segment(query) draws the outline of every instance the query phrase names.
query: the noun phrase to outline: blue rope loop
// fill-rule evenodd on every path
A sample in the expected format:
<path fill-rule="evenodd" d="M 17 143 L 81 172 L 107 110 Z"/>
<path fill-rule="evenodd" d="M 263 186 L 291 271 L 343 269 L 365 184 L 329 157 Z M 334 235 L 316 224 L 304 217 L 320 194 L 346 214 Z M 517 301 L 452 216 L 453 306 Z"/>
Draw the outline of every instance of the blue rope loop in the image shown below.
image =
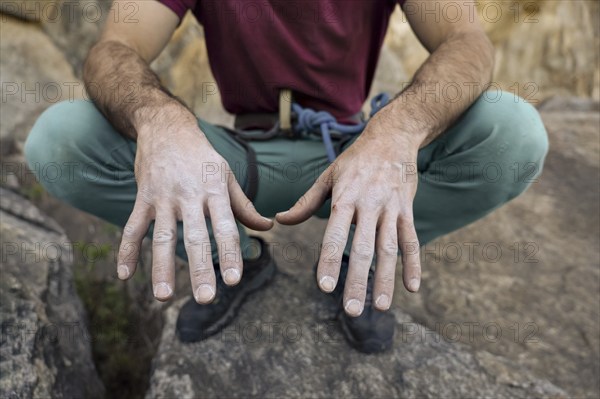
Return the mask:
<path fill-rule="evenodd" d="M 292 110 L 295 115 L 295 119 L 293 129 L 298 132 L 313 132 L 317 131 L 321 133 L 322 138 L 326 151 L 329 162 L 333 162 L 337 156 L 333 144 L 331 137 L 331 131 L 337 132 L 343 135 L 356 135 L 362 132 L 366 126 L 368 121 L 362 121 L 359 123 L 351 125 L 339 123 L 335 117 L 330 113 L 326 111 L 316 111 L 310 108 L 304 108 L 296 103 L 292 103 Z M 381 93 L 372 98 L 371 103 L 371 110 L 369 118 L 371 118 L 390 101 L 389 95 L 385 93 Z"/>

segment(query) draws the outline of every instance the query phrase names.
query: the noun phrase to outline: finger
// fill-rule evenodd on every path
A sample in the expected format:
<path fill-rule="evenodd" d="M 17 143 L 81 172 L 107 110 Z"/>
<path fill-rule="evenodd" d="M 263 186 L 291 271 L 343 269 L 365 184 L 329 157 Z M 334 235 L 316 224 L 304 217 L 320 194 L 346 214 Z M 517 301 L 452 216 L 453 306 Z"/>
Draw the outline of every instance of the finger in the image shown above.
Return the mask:
<path fill-rule="evenodd" d="M 176 233 L 176 219 L 174 213 L 171 209 L 158 209 L 153 232 L 152 249 L 152 274 L 153 290 L 155 298 L 162 301 L 166 301 L 172 297 L 175 278 L 175 255 Z"/>
<path fill-rule="evenodd" d="M 135 272 L 137 265 L 143 239 L 148 231 L 151 219 L 151 209 L 145 202 L 136 200 L 133 210 L 123 230 L 122 238 L 119 249 L 117 265 L 117 270 L 119 279 L 124 280 L 129 279 Z"/>
<path fill-rule="evenodd" d="M 389 309 L 393 295 L 395 278 L 395 272 L 398 256 L 398 235 L 395 217 L 389 217 L 385 215 L 377 232 L 376 243 L 376 250 L 377 252 L 375 278 L 373 291 L 374 307 L 379 310 L 385 310 Z"/>
<path fill-rule="evenodd" d="M 403 281 L 406 289 L 412 292 L 418 291 L 420 284 L 421 276 L 420 253 L 419 254 L 420 247 L 411 212 L 402 216 L 398 219 L 398 233 L 400 241 L 400 249 L 402 253 L 403 277 Z"/>
<path fill-rule="evenodd" d="M 246 196 L 241 188 L 235 179 L 236 178 L 231 178 L 228 183 L 228 187 L 231 204 L 231 207 L 235 216 L 246 226 L 254 230 L 263 231 L 271 229 L 274 224 L 272 220 L 259 214 L 252 203 Z"/>
<path fill-rule="evenodd" d="M 278 213 L 276 216 L 276 220 L 281 224 L 290 225 L 297 224 L 305 221 L 311 217 L 323 204 L 330 194 L 332 185 L 330 167 L 317 180 L 301 198 L 287 211 Z"/>
<path fill-rule="evenodd" d="M 211 303 L 214 299 L 216 294 L 216 279 L 212 261 L 210 239 L 204 215 L 201 209 L 186 207 L 182 212 L 184 235 L 184 244 L 188 256 L 190 276 L 193 294 L 196 301 L 201 304 Z"/>
<path fill-rule="evenodd" d="M 321 290 L 328 293 L 333 291 L 337 284 L 339 276 L 341 263 L 345 247 L 347 242 L 351 224 L 354 213 L 354 206 L 336 203 L 332 207 L 330 216 L 324 236 L 317 271 L 317 278 L 318 284 Z"/>
<path fill-rule="evenodd" d="M 214 236 L 217 243 L 219 258 L 220 268 L 223 280 L 228 286 L 236 285 L 240 281 L 243 270 L 238 227 L 234 218 L 229 201 L 225 201 L 221 198 L 212 197 L 208 204 Z"/>
<path fill-rule="evenodd" d="M 377 214 L 362 214 L 358 209 L 357 216 L 357 223 L 351 251 L 350 255 L 349 268 L 344 289 L 344 308 L 347 314 L 354 317 L 359 316 L 363 310 L 367 287 L 369 270 L 373 258 L 375 242 Z"/>

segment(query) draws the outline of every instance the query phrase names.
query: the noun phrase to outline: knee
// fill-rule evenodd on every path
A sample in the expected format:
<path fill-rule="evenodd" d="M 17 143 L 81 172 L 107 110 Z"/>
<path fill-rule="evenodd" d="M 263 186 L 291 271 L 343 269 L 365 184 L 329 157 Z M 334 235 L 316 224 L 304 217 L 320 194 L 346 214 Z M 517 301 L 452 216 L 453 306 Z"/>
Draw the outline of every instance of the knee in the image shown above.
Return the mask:
<path fill-rule="evenodd" d="M 504 175 L 498 181 L 510 200 L 524 191 L 538 178 L 542 171 L 545 158 L 549 148 L 548 136 L 538 111 L 523 99 L 508 92 L 498 92 L 494 100 L 485 98 L 477 103 L 480 113 L 478 119 L 485 125 L 478 128 L 484 148 L 486 163 L 490 166 L 495 166 L 489 170 L 497 169 L 497 173 Z"/>
<path fill-rule="evenodd" d="M 36 121 L 25 142 L 24 151 L 28 166 L 42 186 L 52 194 L 60 198 L 68 191 L 67 184 L 72 182 L 74 166 L 84 161 L 94 145 L 91 129 L 97 125 L 100 114 L 91 102 L 84 101 L 58 103 L 45 110 Z"/>
<path fill-rule="evenodd" d="M 505 154 L 506 160 L 538 163 L 543 161 L 548 151 L 548 136 L 538 111 L 529 103 L 512 93 L 501 91 L 492 98 L 484 95 L 477 103 L 481 115 L 479 119 L 486 125 L 480 131 L 488 138 L 498 154 Z"/>
<path fill-rule="evenodd" d="M 69 129 L 73 118 L 77 117 L 80 105 L 74 102 L 62 102 L 54 105 L 45 110 L 36 121 L 26 140 L 24 150 L 26 159 L 30 168 L 34 171 L 38 169 L 37 165 L 43 165 L 53 162 L 58 162 L 63 160 L 58 158 L 68 157 L 68 150 L 81 138 L 77 136 L 81 131 L 77 129 Z"/>
<path fill-rule="evenodd" d="M 498 103 L 496 111 L 496 123 L 502 134 L 506 136 L 506 140 L 511 146 L 513 158 L 524 163 L 543 163 L 549 148 L 548 135 L 540 116 L 539 112 L 529 103 L 522 98 L 508 92 L 502 92 L 503 94 Z"/>
<path fill-rule="evenodd" d="M 548 151 L 548 137 L 540 116 L 536 109 L 522 99 L 506 92 L 483 94 L 466 112 L 446 136 L 442 136 L 443 148 L 447 156 L 447 164 L 442 173 L 433 169 L 433 176 L 437 176 L 446 182 L 456 183 L 458 188 L 466 188 L 477 191 L 477 207 L 489 211 L 509 201 L 522 193 L 535 182 L 541 173 L 545 157 Z"/>

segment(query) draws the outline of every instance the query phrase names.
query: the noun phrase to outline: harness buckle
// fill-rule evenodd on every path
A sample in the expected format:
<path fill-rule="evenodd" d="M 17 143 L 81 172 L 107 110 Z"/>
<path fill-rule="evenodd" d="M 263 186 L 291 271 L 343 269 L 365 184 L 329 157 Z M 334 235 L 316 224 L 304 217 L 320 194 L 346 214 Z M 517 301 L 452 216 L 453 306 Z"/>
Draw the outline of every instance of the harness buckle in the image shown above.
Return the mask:
<path fill-rule="evenodd" d="M 293 122 L 294 114 L 292 111 L 293 95 L 291 89 L 281 89 L 279 95 L 279 128 L 281 132 L 291 138 L 295 138 L 297 136 L 293 128 Z"/>

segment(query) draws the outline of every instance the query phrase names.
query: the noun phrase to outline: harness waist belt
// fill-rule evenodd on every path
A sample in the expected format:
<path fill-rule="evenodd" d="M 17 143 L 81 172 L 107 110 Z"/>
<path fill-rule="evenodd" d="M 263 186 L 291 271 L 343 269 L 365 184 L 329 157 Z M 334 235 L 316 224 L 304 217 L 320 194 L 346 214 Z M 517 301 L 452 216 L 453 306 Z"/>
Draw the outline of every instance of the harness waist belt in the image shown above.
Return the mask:
<path fill-rule="evenodd" d="M 368 121 L 362 118 L 362 114 L 355 115 L 356 123 L 352 124 L 341 123 L 330 113 L 326 111 L 316 111 L 309 108 L 305 108 L 294 102 L 290 102 L 291 96 L 289 88 L 280 92 L 280 106 L 279 113 L 250 113 L 237 115 L 234 123 L 236 134 L 240 139 L 249 140 L 267 140 L 284 133 L 293 138 L 308 134 L 318 133 L 322 138 L 327 154 L 328 160 L 333 163 L 337 155 L 331 138 L 347 139 L 360 133 L 365 128 Z M 390 100 L 389 96 L 383 92 L 371 99 L 371 111 L 369 117 L 371 117 L 387 104 Z M 252 132 L 244 132 L 250 130 L 265 130 L 257 135 Z"/>
<path fill-rule="evenodd" d="M 269 130 L 273 128 L 279 120 L 280 118 L 278 113 L 247 113 L 243 114 L 236 114 L 234 121 L 234 130 Z M 360 123 L 362 120 L 362 113 L 359 112 L 348 119 L 356 123 Z M 293 112 L 291 117 L 294 117 Z"/>
<path fill-rule="evenodd" d="M 244 114 L 239 114 L 235 115 L 234 128 L 237 130 L 253 130 L 257 129 L 264 130 L 270 130 L 278 122 L 279 118 L 279 113 L 246 113 Z"/>

